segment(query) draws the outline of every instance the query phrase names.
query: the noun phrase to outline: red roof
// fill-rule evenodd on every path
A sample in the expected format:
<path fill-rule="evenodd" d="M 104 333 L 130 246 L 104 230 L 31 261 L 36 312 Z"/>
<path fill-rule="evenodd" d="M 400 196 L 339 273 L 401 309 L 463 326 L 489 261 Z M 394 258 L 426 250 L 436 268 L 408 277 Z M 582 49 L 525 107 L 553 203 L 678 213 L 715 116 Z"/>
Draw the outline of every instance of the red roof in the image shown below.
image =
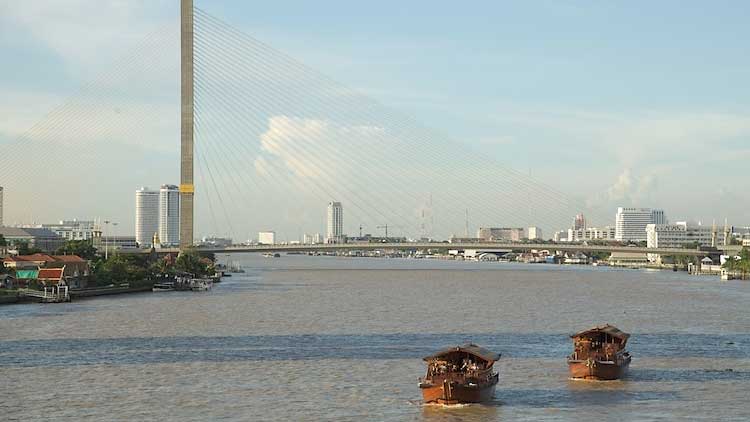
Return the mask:
<path fill-rule="evenodd" d="M 11 262 L 17 261 L 26 262 L 54 262 L 56 259 L 51 256 L 44 254 L 38 253 L 31 255 L 22 255 L 12 256 L 5 258 Z"/>
<path fill-rule="evenodd" d="M 51 258 L 53 258 L 57 261 L 69 263 L 83 263 L 87 262 L 87 261 L 80 257 L 76 255 L 56 255 Z"/>
<path fill-rule="evenodd" d="M 47 263 L 54 262 L 77 263 L 85 263 L 87 261 L 76 255 L 58 255 L 54 256 L 39 253 L 31 255 L 25 255 L 9 256 L 3 259 L 3 262 L 38 262 Z"/>
<path fill-rule="evenodd" d="M 63 276 L 64 268 L 43 268 L 45 269 L 40 269 L 38 275 L 38 279 L 60 280 Z"/>

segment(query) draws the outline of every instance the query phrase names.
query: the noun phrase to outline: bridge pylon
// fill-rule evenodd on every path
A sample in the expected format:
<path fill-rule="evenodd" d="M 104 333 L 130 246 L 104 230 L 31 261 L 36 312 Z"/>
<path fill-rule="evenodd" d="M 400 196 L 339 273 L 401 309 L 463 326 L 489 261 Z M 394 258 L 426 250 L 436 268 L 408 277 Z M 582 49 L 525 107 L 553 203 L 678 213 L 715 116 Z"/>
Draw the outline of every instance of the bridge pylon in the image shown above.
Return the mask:
<path fill-rule="evenodd" d="M 181 0 L 181 145 L 180 178 L 180 250 L 192 247 L 194 237 L 193 233 L 194 227 L 194 169 L 194 17 L 193 0 Z"/>

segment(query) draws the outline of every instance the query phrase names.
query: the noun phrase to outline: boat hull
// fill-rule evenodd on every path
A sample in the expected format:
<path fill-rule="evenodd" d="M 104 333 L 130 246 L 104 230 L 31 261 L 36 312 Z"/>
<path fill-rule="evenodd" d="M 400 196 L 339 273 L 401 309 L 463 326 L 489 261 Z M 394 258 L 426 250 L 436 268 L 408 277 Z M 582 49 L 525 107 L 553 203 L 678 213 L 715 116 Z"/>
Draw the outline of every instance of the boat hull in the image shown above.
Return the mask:
<path fill-rule="evenodd" d="M 479 403 L 491 401 L 494 397 L 497 380 L 492 383 L 480 385 L 467 384 L 463 384 L 447 381 L 441 384 L 424 383 L 419 385 L 422 392 L 424 403 L 444 404 L 449 405 L 454 404 Z"/>
<path fill-rule="evenodd" d="M 600 380 L 616 380 L 621 378 L 626 375 L 630 362 L 630 358 L 628 357 L 619 362 L 592 360 L 569 360 L 568 363 L 571 378 L 579 379 Z"/>

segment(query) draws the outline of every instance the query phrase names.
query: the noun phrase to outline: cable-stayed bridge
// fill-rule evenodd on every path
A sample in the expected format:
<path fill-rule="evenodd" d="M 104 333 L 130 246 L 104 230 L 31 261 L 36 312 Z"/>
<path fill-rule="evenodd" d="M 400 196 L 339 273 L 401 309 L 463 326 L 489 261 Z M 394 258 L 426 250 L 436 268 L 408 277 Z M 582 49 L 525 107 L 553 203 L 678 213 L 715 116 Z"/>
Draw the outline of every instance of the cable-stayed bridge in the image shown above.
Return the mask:
<path fill-rule="evenodd" d="M 423 251 L 433 249 L 492 251 L 523 251 L 544 250 L 566 252 L 578 252 L 589 253 L 594 252 L 656 254 L 668 256 L 682 256 L 703 257 L 717 253 L 717 251 L 738 253 L 742 246 L 730 246 L 720 247 L 715 251 L 703 249 L 665 248 L 652 248 L 608 245 L 564 244 L 558 244 L 507 242 L 448 243 L 434 242 L 401 242 L 399 243 L 369 243 L 317 244 L 310 245 L 296 244 L 261 245 L 197 248 L 198 251 L 220 254 L 229 253 L 260 253 L 293 252 L 322 252 L 370 251 L 375 250 Z M 179 249 L 167 249 L 159 249 L 159 253 L 177 253 Z"/>
<path fill-rule="evenodd" d="M 59 197 L 79 200 L 86 208 L 97 210 L 116 202 L 109 210 L 129 209 L 134 187 L 162 182 L 176 174 L 177 130 L 180 134 L 181 247 L 190 247 L 197 235 L 216 234 L 237 238 L 272 228 L 288 239 L 321 231 L 328 201 L 341 201 L 345 208 L 345 232 L 354 233 L 360 226 L 372 232 L 385 224 L 398 229 L 398 235 L 415 239 L 444 239 L 452 234 L 469 237 L 469 216 L 473 227 L 542 227 L 547 233 L 570 225 L 572 217 L 583 210 L 591 220 L 604 226 L 613 216 L 551 186 L 556 181 L 540 181 L 499 162 L 461 139 L 456 141 L 324 75 L 195 6 L 191 0 L 181 0 L 180 45 L 171 26 L 155 31 L 114 66 L 13 142 L 4 146 L 0 178 L 8 186 L 35 186 L 25 201 L 14 202 L 33 218 L 40 202 Z M 296 246 L 238 247 L 231 251 L 304 250 Z M 338 250 L 375 248 L 361 245 L 316 245 L 303 249 Z M 75 209 L 63 201 L 57 201 L 56 215 Z M 58 180 L 86 180 L 88 184 L 72 186 Z M 414 243 L 416 247 L 446 247 L 441 243 Z M 33 164 L 17 158 L 26 156 L 36 157 Z"/>

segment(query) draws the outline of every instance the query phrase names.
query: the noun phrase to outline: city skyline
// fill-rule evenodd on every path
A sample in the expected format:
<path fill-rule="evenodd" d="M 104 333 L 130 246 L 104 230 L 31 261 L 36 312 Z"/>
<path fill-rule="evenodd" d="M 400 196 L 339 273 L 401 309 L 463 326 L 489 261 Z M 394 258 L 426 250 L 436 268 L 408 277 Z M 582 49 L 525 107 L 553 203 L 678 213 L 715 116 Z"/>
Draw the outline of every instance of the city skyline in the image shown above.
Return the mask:
<path fill-rule="evenodd" d="M 538 55 L 539 48 L 551 42 L 547 32 L 531 33 L 520 27 L 473 27 L 471 23 L 533 16 L 529 7 L 515 4 L 502 12 L 488 2 L 484 17 L 466 9 L 452 14 L 436 12 L 427 22 L 454 20 L 463 33 L 457 38 L 441 34 L 424 21 L 414 28 L 397 25 L 394 33 L 386 34 L 377 25 L 394 17 L 368 15 L 369 24 L 352 33 L 375 40 L 364 47 L 341 35 L 350 31 L 365 17 L 359 7 L 334 4 L 300 7 L 317 19 L 332 19 L 336 7 L 349 18 L 326 36 L 305 25 L 292 26 L 280 10 L 286 3 L 262 5 L 251 13 L 227 13 L 246 10 L 244 5 L 231 1 L 211 3 L 211 12 L 339 80 L 467 145 L 602 211 L 603 217 L 589 222 L 597 227 L 611 224 L 612 208 L 624 206 L 663 208 L 690 221 L 730 220 L 730 224 L 747 225 L 747 200 L 742 194 L 742 169 L 748 157 L 748 118 L 741 101 L 745 94 L 740 76 L 748 65 L 746 58 L 730 55 L 747 30 L 733 13 L 732 3 L 703 10 L 699 7 L 681 8 L 668 4 L 648 5 L 653 17 L 675 15 L 676 19 L 640 21 L 654 48 L 639 52 L 651 61 L 635 63 L 584 42 L 599 26 L 600 17 L 632 13 L 617 6 L 581 7 L 575 3 L 549 7 L 535 16 L 553 31 L 562 15 L 582 25 L 567 40 L 555 42 L 551 58 Z M 119 58 L 118 52 L 138 44 L 138 35 L 174 22 L 177 8 L 171 1 L 145 4 L 96 3 L 101 25 L 93 28 L 101 37 L 81 37 L 69 28 L 82 24 L 71 8 L 43 2 L 2 6 L 3 34 L 12 33 L 14 42 L 0 44 L 10 57 L 20 57 L 0 72 L 5 95 L 0 102 L 7 123 L 0 123 L 0 146 L 15 139 L 53 107 Z M 5 180 L 5 224 L 15 224 L 101 216 L 121 222 L 121 232 L 132 232 L 134 206 L 129 198 L 134 187 L 176 177 L 177 91 L 151 104 L 173 119 L 142 136 L 108 144 L 95 172 L 143 156 L 143 165 L 109 183 L 101 202 L 83 196 L 79 202 L 51 206 L 45 201 L 59 200 L 61 193 L 50 190 L 35 194 Z M 244 237 L 272 224 L 282 238 L 292 238 L 302 231 L 322 231 L 320 206 L 306 198 L 303 208 L 305 227 L 299 227 L 295 214 L 258 210 L 257 223 L 229 234 L 229 227 L 197 230 L 196 238 L 211 234 Z M 489 65 L 471 70 L 472 80 L 466 80 L 468 71 L 448 65 L 437 44 L 453 50 L 472 43 L 479 46 L 479 62 Z M 288 152 L 273 135 L 286 128 L 309 128 L 321 121 L 270 120 L 260 140 L 282 160 Z M 462 233 L 461 214 L 447 208 L 438 190 L 435 195 L 436 234 Z M 630 31 L 616 26 L 601 41 L 630 53 L 642 46 Z M 472 226 L 539 225 L 548 233 L 564 228 L 540 223 L 533 217 L 509 221 L 481 218 L 472 213 Z M 405 32 L 414 32 L 414 43 L 373 64 L 368 57 L 384 50 L 394 38 L 402 39 Z M 697 41 L 686 23 L 702 22 L 705 16 L 720 19 L 724 32 L 710 32 Z M 553 59 L 559 60 L 559 72 L 548 74 L 539 89 L 532 86 L 541 79 L 523 69 L 535 69 Z M 354 234 L 359 225 L 406 225 L 389 217 L 364 221 L 347 220 L 346 231 Z M 698 63 L 663 48 L 674 41 L 685 50 L 715 59 Z M 176 88 L 174 76 L 156 76 L 156 93 Z M 67 180 L 85 185 L 90 171 L 67 171 Z M 418 211 L 401 204 L 401 213 L 414 217 L 408 228 L 416 234 Z M 65 72 L 40 74 L 39 63 L 54 63 Z M 663 24 L 684 38 L 673 39 L 656 30 Z M 590 67 L 600 78 L 584 78 L 574 71 Z M 519 58 L 512 70 L 498 65 L 510 56 Z M 163 58 L 166 69 L 177 65 L 177 56 Z M 459 81 L 464 89 L 444 90 L 453 81 Z M 133 99 L 122 94 L 109 99 L 114 103 Z M 208 214 L 204 202 L 199 216 L 205 224 Z M 77 141 L 61 134 L 62 144 Z M 681 87 L 690 86 L 690 102 Z M 603 66 L 608 59 L 621 66 Z M 518 43 L 503 42 L 508 34 Z M 426 65 L 436 72 L 419 72 Z M 651 74 L 632 72 L 643 67 Z M 52 24 L 50 16 L 64 16 Z M 492 89 L 478 90 L 479 83 Z"/>

